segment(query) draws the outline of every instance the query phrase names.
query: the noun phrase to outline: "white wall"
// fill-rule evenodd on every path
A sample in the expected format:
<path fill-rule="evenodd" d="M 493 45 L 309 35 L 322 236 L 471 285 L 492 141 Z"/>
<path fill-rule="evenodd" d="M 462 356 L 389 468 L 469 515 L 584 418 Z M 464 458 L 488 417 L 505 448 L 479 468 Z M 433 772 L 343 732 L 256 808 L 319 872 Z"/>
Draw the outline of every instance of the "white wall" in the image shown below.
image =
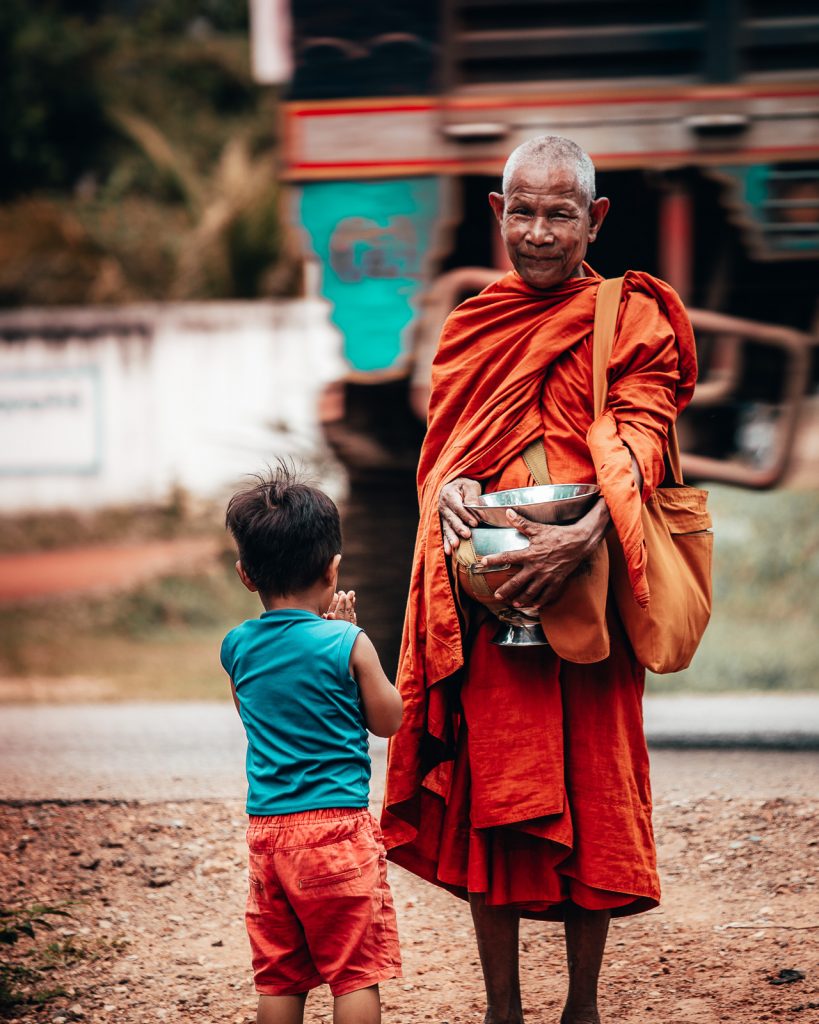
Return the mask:
<path fill-rule="evenodd" d="M 55 508 L 89 508 L 133 502 L 162 500 L 177 485 L 199 496 L 214 496 L 279 455 L 294 454 L 313 460 L 321 444 L 316 408 L 321 386 L 345 373 L 339 336 L 328 320 L 326 305 L 318 299 L 286 301 L 19 310 L 0 314 L 0 512 Z"/>

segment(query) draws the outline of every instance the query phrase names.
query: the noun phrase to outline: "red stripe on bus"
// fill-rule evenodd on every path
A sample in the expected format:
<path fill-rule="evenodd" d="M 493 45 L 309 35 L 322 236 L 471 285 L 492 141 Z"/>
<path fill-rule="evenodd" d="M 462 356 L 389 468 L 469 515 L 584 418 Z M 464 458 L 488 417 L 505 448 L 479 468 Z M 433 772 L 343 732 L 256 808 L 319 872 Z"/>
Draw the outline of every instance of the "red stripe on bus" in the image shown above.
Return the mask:
<path fill-rule="evenodd" d="M 459 110 L 473 110 L 514 108 L 656 103 L 680 101 L 712 101 L 742 99 L 802 98 L 819 96 L 819 85 L 807 86 L 772 88 L 735 86 L 719 87 L 695 86 L 665 91 L 645 91 L 599 94 L 537 94 L 504 98 L 457 97 L 450 99 L 431 100 L 385 101 L 381 103 L 340 101 L 336 104 L 314 106 L 300 103 L 284 104 L 290 117 L 319 117 Z"/>
<path fill-rule="evenodd" d="M 605 153 L 591 151 L 590 155 L 597 160 L 638 160 L 672 158 L 684 158 L 696 161 L 698 156 L 707 156 L 727 163 L 752 155 L 762 155 L 780 153 L 797 153 L 806 154 L 819 152 L 819 144 L 811 146 L 781 147 L 761 147 L 721 153 L 717 152 L 699 153 L 689 149 L 666 151 L 644 151 Z M 501 163 L 505 160 L 505 156 L 495 157 L 494 156 L 444 159 L 408 160 L 404 159 L 388 160 L 324 162 L 307 162 L 292 164 L 289 172 L 334 169 L 359 169 L 400 166 L 411 167 L 421 166 L 452 167 L 474 164 Z"/>

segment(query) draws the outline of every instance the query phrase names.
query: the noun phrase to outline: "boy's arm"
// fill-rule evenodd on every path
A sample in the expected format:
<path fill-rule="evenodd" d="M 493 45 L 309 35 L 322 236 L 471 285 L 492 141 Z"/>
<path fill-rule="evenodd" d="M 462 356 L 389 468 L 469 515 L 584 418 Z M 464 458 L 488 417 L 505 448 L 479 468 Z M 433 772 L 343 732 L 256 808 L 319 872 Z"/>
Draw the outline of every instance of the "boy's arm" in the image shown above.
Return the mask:
<path fill-rule="evenodd" d="M 388 737 L 397 732 L 401 724 L 403 712 L 403 702 L 401 696 L 384 673 L 376 650 L 368 636 L 362 632 L 357 637 L 354 643 L 350 659 L 351 671 L 357 682 L 361 695 L 366 725 L 371 732 L 378 736 Z"/>
<path fill-rule="evenodd" d="M 232 675 L 235 666 L 231 639 L 234 631 L 227 634 L 222 642 L 220 653 L 220 662 L 230 681 L 232 698 L 237 711 L 240 712 L 240 708 L 236 690 Z"/>

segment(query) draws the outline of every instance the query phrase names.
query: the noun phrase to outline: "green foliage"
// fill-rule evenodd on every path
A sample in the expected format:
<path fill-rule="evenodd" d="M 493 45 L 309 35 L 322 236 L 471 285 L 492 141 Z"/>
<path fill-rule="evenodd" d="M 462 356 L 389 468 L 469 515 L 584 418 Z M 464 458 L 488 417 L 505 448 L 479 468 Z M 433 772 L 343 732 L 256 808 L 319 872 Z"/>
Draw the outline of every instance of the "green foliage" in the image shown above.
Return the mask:
<path fill-rule="evenodd" d="M 48 942 L 40 953 L 39 960 L 42 969 L 71 968 L 83 963 L 92 963 L 121 952 L 128 947 L 128 942 L 120 938 L 111 939 L 99 938 L 88 941 L 80 941 L 73 937 L 69 937 L 64 940 Z"/>
<path fill-rule="evenodd" d="M 33 6 L 25 0 L 5 0 L 0 7 L 0 109 L 0 151 L 3 155 L 0 198 L 40 188 L 67 188 L 93 162 L 106 142 L 107 131 L 101 86 L 97 76 L 99 41 L 80 21 L 59 16 L 51 6 Z"/>
<path fill-rule="evenodd" d="M 136 19 L 140 30 L 148 34 L 177 33 L 203 22 L 214 30 L 226 32 L 244 32 L 248 25 L 248 0 L 140 0 L 136 5 Z"/>
<path fill-rule="evenodd" d="M 196 217 L 201 211 L 202 200 L 200 183 L 182 154 L 176 151 L 159 129 L 149 121 L 127 110 L 111 109 L 111 117 L 119 128 L 139 149 L 152 166 L 167 198 L 180 200 L 184 202 L 191 216 Z"/>
<path fill-rule="evenodd" d="M 262 188 L 246 205 L 239 215 L 233 218 L 227 229 L 225 242 L 231 274 L 231 290 L 236 297 L 249 298 L 276 290 L 267 286 L 266 275 L 275 264 L 281 252 L 282 244 L 278 205 L 278 191 L 273 180 L 272 169 L 267 188 Z"/>
<path fill-rule="evenodd" d="M 71 969 L 84 962 L 92 962 L 120 955 L 128 943 L 122 938 L 98 937 L 83 941 L 69 935 L 62 939 L 53 939 L 44 943 L 45 933 L 53 931 L 53 923 L 49 919 L 54 917 L 71 918 L 71 914 L 61 905 L 36 905 L 0 908 L 0 943 L 6 946 L 5 955 L 0 958 L 0 1014 L 5 1015 L 22 1006 L 41 1007 L 53 1000 L 68 994 L 66 988 L 54 982 L 60 977 L 58 972 Z"/>
<path fill-rule="evenodd" d="M 0 305 L 120 302 L 143 300 L 250 297 L 294 292 L 299 278 L 286 261 L 275 177 L 275 95 L 255 85 L 250 74 L 246 0 L 134 0 L 127 19 L 115 0 L 59 0 L 31 5 L 25 0 L 4 0 L 0 11 L 0 161 Z M 224 169 L 240 165 L 250 173 L 244 181 Z"/>
<path fill-rule="evenodd" d="M 284 253 L 279 218 L 279 192 L 275 180 L 275 166 L 267 153 L 254 157 L 246 139 L 237 137 L 226 144 L 209 182 L 202 189 L 205 201 L 193 230 L 180 247 L 174 293 L 179 298 L 237 297 L 250 298 L 280 291 L 281 274 L 276 278 L 277 264 Z"/>
<path fill-rule="evenodd" d="M 19 986 L 30 987 L 42 979 L 42 973 L 38 967 L 16 962 L 5 956 L 0 960 L 0 1011 L 5 1011 L 23 1003 L 41 1004 L 64 993 L 63 988 L 53 988 L 43 991 L 21 991 Z M 15 946 L 23 939 L 36 940 L 42 931 L 53 931 L 53 926 L 48 917 L 71 917 L 69 913 L 59 907 L 36 904 L 34 905 L 0 909 L 0 945 Z"/>
<path fill-rule="evenodd" d="M 58 907 L 41 904 L 11 908 L 0 908 L 0 943 L 7 945 L 14 945 L 24 936 L 34 939 L 36 935 L 36 929 L 53 930 L 53 924 L 46 918 L 50 916 L 71 917 L 67 911 Z"/>

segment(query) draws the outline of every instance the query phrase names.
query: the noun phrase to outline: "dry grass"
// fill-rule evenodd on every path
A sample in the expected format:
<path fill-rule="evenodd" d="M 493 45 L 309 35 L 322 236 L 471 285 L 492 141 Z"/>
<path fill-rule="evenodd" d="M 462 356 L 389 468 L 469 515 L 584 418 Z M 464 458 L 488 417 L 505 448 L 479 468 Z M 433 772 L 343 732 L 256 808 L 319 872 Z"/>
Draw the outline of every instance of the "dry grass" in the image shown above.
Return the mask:
<path fill-rule="evenodd" d="M 756 690 L 815 691 L 819 686 L 819 645 L 816 641 L 816 624 L 819 619 L 819 492 L 782 490 L 756 494 L 729 487 L 713 487 L 710 500 L 715 529 L 714 608 L 711 623 L 691 667 L 684 672 L 649 680 L 652 692 L 686 691 L 711 692 L 751 689 Z"/>
<path fill-rule="evenodd" d="M 234 576 L 232 551 L 226 543 L 223 557 L 205 570 L 158 579 L 125 593 L 0 608 L 0 701 L 72 699 L 227 699 L 228 693 L 218 656 L 222 635 L 235 624 L 260 612 L 256 598 L 246 593 Z M 712 623 L 691 668 L 683 673 L 650 679 L 649 692 L 814 691 L 819 687 L 819 651 L 815 627 L 819 613 L 819 492 L 775 492 L 760 494 L 715 487 L 711 498 L 715 527 L 715 599 Z M 134 537 L 134 531 L 174 537 L 195 530 L 222 532 L 213 514 L 202 513 L 198 519 L 179 509 L 144 513 L 111 512 L 95 523 L 68 518 L 34 525 L 27 519 L 29 544 L 42 547 L 88 540 L 95 527 L 108 540 Z M 21 534 L 8 519 L 0 530 L 0 548 Z"/>
<path fill-rule="evenodd" d="M 21 515 L 0 515 L 0 555 L 50 550 L 95 544 L 165 540 L 222 533 L 223 509 L 221 504 L 194 499 L 182 489 L 173 490 L 164 504 L 115 506 L 84 513 L 76 511 L 31 511 Z"/>
<path fill-rule="evenodd" d="M 155 580 L 129 592 L 93 598 L 44 601 L 0 610 L 0 701 L 77 699 L 128 700 L 218 699 L 230 696 L 219 660 L 219 647 L 226 631 L 241 620 L 259 614 L 258 602 L 242 588 L 234 574 L 231 555 L 205 571 Z"/>

